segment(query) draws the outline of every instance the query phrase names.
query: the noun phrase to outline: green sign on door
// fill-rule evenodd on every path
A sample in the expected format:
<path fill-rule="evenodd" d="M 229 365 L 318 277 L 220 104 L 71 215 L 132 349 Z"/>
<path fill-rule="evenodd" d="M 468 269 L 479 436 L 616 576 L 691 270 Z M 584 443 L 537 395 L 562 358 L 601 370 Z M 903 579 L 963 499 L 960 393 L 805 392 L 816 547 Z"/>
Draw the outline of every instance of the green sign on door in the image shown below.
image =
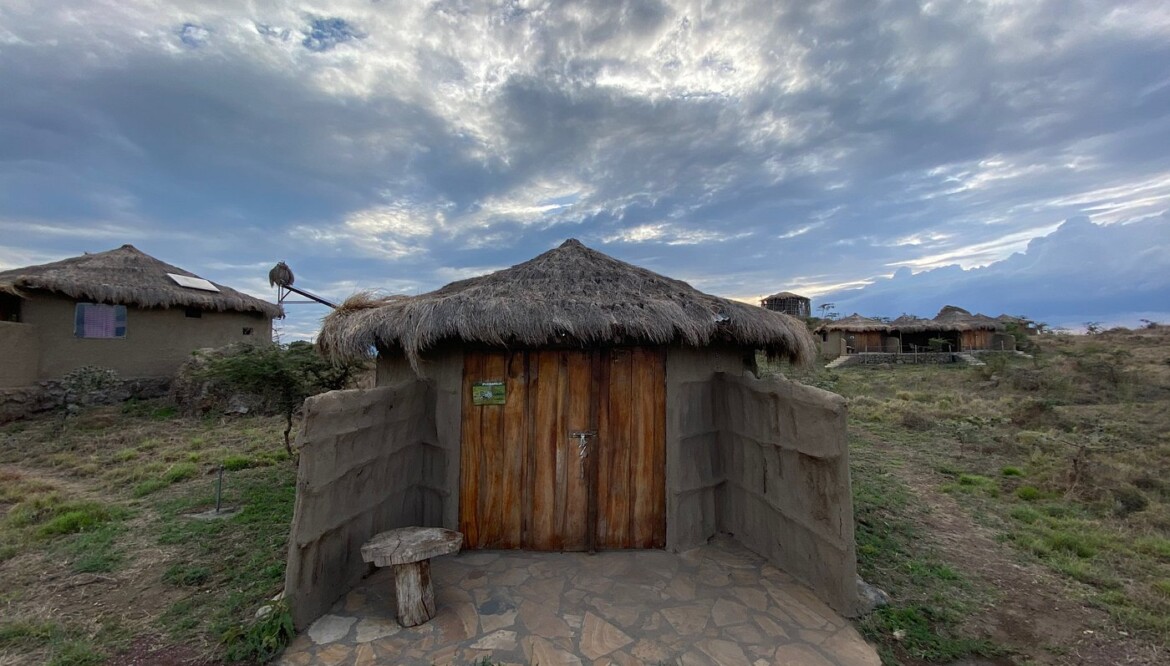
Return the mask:
<path fill-rule="evenodd" d="M 505 404 L 505 384 L 501 381 L 483 381 L 472 384 L 472 397 L 474 405 L 501 405 Z"/>

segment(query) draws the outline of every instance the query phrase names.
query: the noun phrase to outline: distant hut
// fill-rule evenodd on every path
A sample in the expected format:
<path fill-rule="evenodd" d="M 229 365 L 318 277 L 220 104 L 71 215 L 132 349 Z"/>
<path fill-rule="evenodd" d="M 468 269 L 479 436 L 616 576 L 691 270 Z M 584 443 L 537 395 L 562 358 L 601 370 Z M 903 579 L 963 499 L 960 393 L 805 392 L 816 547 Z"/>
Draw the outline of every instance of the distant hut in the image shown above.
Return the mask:
<path fill-rule="evenodd" d="M 884 351 L 884 341 L 888 327 L 885 322 L 855 314 L 823 323 L 813 331 L 821 337 L 822 355 L 830 359 L 847 354 Z"/>
<path fill-rule="evenodd" d="M 297 627 L 310 622 L 367 571 L 357 547 L 376 532 L 405 525 L 441 526 L 462 531 L 466 548 L 516 548 L 557 551 L 628 548 L 687 549 L 724 531 L 800 579 L 837 610 L 851 614 L 856 606 L 855 555 L 842 400 L 832 394 L 782 380 L 759 380 L 754 375 L 756 349 L 801 364 L 813 361 L 816 346 L 802 322 L 783 314 L 703 293 L 685 283 L 618 260 L 572 241 L 513 267 L 412 297 L 352 298 L 326 317 L 318 343 L 333 358 L 355 358 L 377 349 L 376 388 L 331 393 L 308 400 L 300 447 L 300 471 L 285 585 Z"/>
<path fill-rule="evenodd" d="M 39 381 L 59 378 L 75 368 L 88 365 L 113 369 L 125 378 L 167 377 L 174 373 L 195 349 L 220 346 L 239 341 L 271 341 L 271 320 L 283 314 L 279 306 L 242 293 L 151 257 L 128 244 L 113 250 L 0 272 L 0 379 L 0 387 L 26 386 Z"/>
<path fill-rule="evenodd" d="M 894 346 L 903 353 L 908 352 L 927 351 L 931 349 L 930 341 L 938 331 L 933 321 L 908 314 L 904 314 L 889 323 L 888 330 L 887 347 Z"/>
<path fill-rule="evenodd" d="M 800 318 L 809 318 L 811 314 L 811 302 L 809 298 L 787 291 L 783 291 L 762 299 L 761 306 L 769 310 L 786 314 Z"/>
<path fill-rule="evenodd" d="M 947 305 L 942 308 L 933 320 L 941 337 L 953 342 L 952 351 L 993 350 L 993 334 L 1002 327 L 995 319 L 981 315 L 973 315 L 968 311 L 957 306 Z"/>

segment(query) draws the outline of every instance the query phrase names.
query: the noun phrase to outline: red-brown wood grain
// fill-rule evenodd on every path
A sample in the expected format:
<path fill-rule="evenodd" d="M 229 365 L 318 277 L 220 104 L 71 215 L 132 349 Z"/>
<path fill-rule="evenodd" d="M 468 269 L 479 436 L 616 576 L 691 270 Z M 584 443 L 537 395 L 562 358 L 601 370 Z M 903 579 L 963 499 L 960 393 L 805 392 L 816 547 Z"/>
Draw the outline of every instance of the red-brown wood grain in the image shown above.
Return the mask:
<path fill-rule="evenodd" d="M 556 350 L 466 353 L 464 362 L 461 469 L 460 524 L 467 548 L 527 548 L 537 550 L 583 550 L 591 548 L 661 548 L 665 542 L 665 353 L 662 349 L 624 348 L 600 351 Z M 471 388 L 477 381 L 506 381 L 505 405 L 472 405 Z M 588 456 L 581 458 L 577 440 L 570 433 L 591 431 Z"/>

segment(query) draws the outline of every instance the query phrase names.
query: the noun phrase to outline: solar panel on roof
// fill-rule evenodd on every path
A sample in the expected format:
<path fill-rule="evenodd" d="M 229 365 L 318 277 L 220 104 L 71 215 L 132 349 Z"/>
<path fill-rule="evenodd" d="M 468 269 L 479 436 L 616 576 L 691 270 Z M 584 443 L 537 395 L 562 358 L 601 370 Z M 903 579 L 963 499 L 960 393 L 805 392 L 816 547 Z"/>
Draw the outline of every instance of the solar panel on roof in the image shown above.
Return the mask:
<path fill-rule="evenodd" d="M 206 279 L 195 277 L 168 273 L 168 276 L 179 285 L 184 287 L 213 292 L 220 292 L 219 288 Z"/>

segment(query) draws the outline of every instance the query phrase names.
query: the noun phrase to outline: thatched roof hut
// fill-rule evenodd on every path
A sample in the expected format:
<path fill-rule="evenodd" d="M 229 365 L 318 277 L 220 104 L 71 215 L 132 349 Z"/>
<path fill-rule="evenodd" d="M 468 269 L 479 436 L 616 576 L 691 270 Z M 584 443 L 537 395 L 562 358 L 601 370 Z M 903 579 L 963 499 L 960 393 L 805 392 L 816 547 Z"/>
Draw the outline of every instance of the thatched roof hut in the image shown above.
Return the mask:
<path fill-rule="evenodd" d="M 300 446 L 300 474 L 285 585 L 295 626 L 306 626 L 368 570 L 354 546 L 387 529 L 415 525 L 442 526 L 463 533 L 463 549 L 597 550 L 641 548 L 689 549 L 725 532 L 806 583 L 832 607 L 851 614 L 858 599 L 844 404 L 841 397 L 777 377 L 758 378 L 755 353 L 760 349 L 801 363 L 813 359 L 815 344 L 800 319 L 703 293 L 684 282 L 623 262 L 571 241 L 513 267 L 416 296 L 353 297 L 326 318 L 318 342 L 333 357 L 361 357 L 377 349 L 375 388 L 329 393 L 307 400 Z"/>
<path fill-rule="evenodd" d="M 557 345 L 594 346 L 602 345 L 673 344 L 700 347 L 720 342 L 753 347 L 800 364 L 812 361 L 816 349 L 802 322 L 786 315 L 700 292 L 688 284 L 613 258 L 570 238 L 559 247 L 510 268 L 450 284 L 438 290 L 413 297 L 395 296 L 380 300 L 358 294 L 326 317 L 318 342 L 324 351 L 334 357 L 364 357 L 372 347 L 403 350 L 414 364 L 422 352 L 447 340 L 504 347 Z"/>
<path fill-rule="evenodd" d="M 0 272 L 0 292 L 21 297 L 31 290 L 55 292 L 76 299 L 85 299 L 100 303 L 115 303 L 150 308 L 192 307 L 210 311 L 256 312 L 272 317 L 283 316 L 283 311 L 279 306 L 245 294 L 223 285 L 212 283 L 218 291 L 208 291 L 179 285 L 169 274 L 198 278 L 193 273 L 166 263 L 142 252 L 129 243 L 118 248 L 104 252 L 83 255 L 45 264 L 19 268 Z"/>
<path fill-rule="evenodd" d="M 761 299 L 760 306 L 766 309 L 787 314 L 799 318 L 806 318 L 811 316 L 811 302 L 809 298 L 787 291 L 783 291 Z"/>
<path fill-rule="evenodd" d="M 271 342 L 271 320 L 284 314 L 279 306 L 204 279 L 188 271 L 151 257 L 128 244 L 113 250 L 0 272 L 0 348 L 8 353 L 0 361 L 0 387 L 27 386 L 40 381 L 55 380 L 82 366 L 98 366 L 116 371 L 124 378 L 169 378 L 194 350 L 237 343 Z"/>
<path fill-rule="evenodd" d="M 994 330 L 1002 326 L 997 321 L 982 315 L 973 315 L 965 309 L 955 306 L 947 305 L 942 308 L 933 320 L 937 328 L 947 330 L 957 331 Z"/>

